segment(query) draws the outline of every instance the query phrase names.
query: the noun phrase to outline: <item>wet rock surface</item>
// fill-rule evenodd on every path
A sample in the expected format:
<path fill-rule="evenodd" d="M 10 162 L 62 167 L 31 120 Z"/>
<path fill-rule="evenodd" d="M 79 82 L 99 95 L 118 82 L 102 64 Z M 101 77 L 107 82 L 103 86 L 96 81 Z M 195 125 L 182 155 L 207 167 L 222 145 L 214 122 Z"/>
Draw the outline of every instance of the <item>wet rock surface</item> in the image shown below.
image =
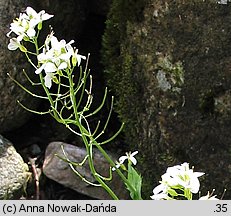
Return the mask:
<path fill-rule="evenodd" d="M 23 189 L 25 189 L 30 176 L 30 173 L 28 172 L 28 168 L 27 164 L 23 161 L 22 157 L 17 153 L 11 142 L 6 139 L 2 136 L 0 134 L 0 199 L 6 199 L 19 198 L 23 193 Z"/>

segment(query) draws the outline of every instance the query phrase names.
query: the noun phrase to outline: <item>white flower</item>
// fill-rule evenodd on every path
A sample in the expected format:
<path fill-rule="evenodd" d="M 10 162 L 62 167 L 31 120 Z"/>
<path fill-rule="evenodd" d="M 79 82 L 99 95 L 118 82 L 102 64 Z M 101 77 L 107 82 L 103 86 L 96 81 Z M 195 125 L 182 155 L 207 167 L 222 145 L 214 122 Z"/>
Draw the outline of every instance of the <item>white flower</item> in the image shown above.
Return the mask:
<path fill-rule="evenodd" d="M 198 193 L 200 185 L 198 178 L 199 177 L 205 174 L 201 172 L 194 172 L 193 169 L 189 169 L 189 164 L 187 163 L 182 163 L 184 164 L 173 166 L 174 167 L 169 167 L 164 175 L 162 175 L 162 182 L 170 186 L 170 187 L 179 185 L 184 187 L 185 188 L 189 189 L 192 193 Z"/>
<path fill-rule="evenodd" d="M 78 68 L 79 67 L 81 63 L 81 59 L 86 60 L 86 56 L 85 56 L 78 54 L 78 50 L 77 49 L 75 50 L 73 49 L 71 50 L 72 54 L 72 62 L 73 66 L 77 66 L 75 65 L 78 64 Z"/>
<path fill-rule="evenodd" d="M 125 160 L 131 161 L 135 166 L 137 163 L 137 161 L 134 156 L 139 153 L 137 152 L 139 151 L 134 151 L 136 152 L 130 153 L 132 152 L 126 153 L 126 156 L 121 156 L 119 159 L 119 163 L 122 164 L 123 164 Z"/>
<path fill-rule="evenodd" d="M 199 177 L 203 175 L 204 175 L 204 173 L 198 172 L 193 172 L 193 170 L 189 170 L 185 173 L 186 174 L 182 176 L 183 178 L 181 182 L 182 183 L 180 184 L 186 188 L 191 189 L 189 190 L 193 193 L 198 193 L 200 186 L 200 181 L 199 183 L 198 177 Z"/>
<path fill-rule="evenodd" d="M 46 73 L 45 77 L 44 78 L 45 82 L 45 86 L 48 88 L 51 88 L 52 84 L 52 79 L 54 78 L 54 74 L 52 73 Z"/>
<path fill-rule="evenodd" d="M 54 16 L 48 14 L 43 10 L 38 13 L 32 8 L 31 7 L 27 7 L 25 13 L 21 13 L 19 17 L 11 23 L 10 28 L 11 31 L 7 34 L 8 38 L 13 31 L 19 38 L 17 38 L 19 42 L 20 41 L 25 37 L 32 38 L 36 35 L 35 27 L 40 23 L 45 20 L 47 20 Z"/>
<path fill-rule="evenodd" d="M 77 58 L 78 64 L 79 65 L 81 61 L 81 59 L 86 59 L 86 57 L 78 54 L 77 53 L 73 48 L 71 44 L 75 42 L 72 40 L 68 43 L 64 40 L 57 41 L 59 40 L 53 35 L 49 35 L 46 40 L 45 43 L 45 48 L 44 48 L 42 53 L 41 53 L 37 56 L 38 62 L 43 64 L 37 71 L 36 73 L 40 73 L 43 69 L 47 72 L 54 72 L 58 70 L 62 70 L 68 68 L 70 65 L 70 61 L 71 57 L 73 58 Z"/>
<path fill-rule="evenodd" d="M 112 171 L 114 171 L 119 168 L 122 164 L 120 164 L 120 163 L 116 161 L 116 166 L 114 167 L 112 167 Z"/>
<path fill-rule="evenodd" d="M 24 15 L 25 18 L 29 20 L 30 20 L 30 22 L 34 25 L 36 25 L 41 22 L 49 19 L 53 17 L 53 15 L 48 14 L 43 10 L 38 13 L 32 8 L 31 7 L 27 7 L 26 10 L 26 15 Z"/>
<path fill-rule="evenodd" d="M 157 186 L 153 189 L 153 195 L 149 197 L 151 197 L 151 199 L 155 200 L 159 200 L 168 199 L 168 194 L 167 189 L 168 191 L 168 186 L 164 184 L 161 184 Z"/>
<path fill-rule="evenodd" d="M 41 73 L 43 69 L 45 72 L 46 73 L 57 72 L 59 70 L 66 69 L 68 66 L 66 62 L 61 62 L 63 63 L 58 64 L 58 67 L 55 63 L 51 62 L 45 62 L 42 66 L 38 68 L 35 72 L 37 74 Z"/>
<path fill-rule="evenodd" d="M 211 195 L 208 191 L 208 194 L 205 196 L 200 197 L 199 200 L 218 200 L 220 199 L 216 198 L 216 195 L 212 196 Z"/>
<path fill-rule="evenodd" d="M 20 41 L 17 40 L 17 38 L 12 38 L 11 40 L 10 38 L 10 43 L 8 45 L 8 49 L 11 50 L 15 50 L 19 48 L 21 46 Z"/>
<path fill-rule="evenodd" d="M 40 65 L 35 72 L 37 74 L 41 73 L 44 69 L 46 76 L 47 81 L 45 81 L 46 86 L 50 88 L 51 86 L 52 78 L 56 72 L 70 68 L 71 68 L 71 59 L 73 62 L 73 58 L 77 59 L 79 65 L 81 61 L 81 59 L 86 59 L 86 57 L 78 54 L 77 53 L 71 45 L 75 42 L 72 40 L 68 43 L 67 44 L 65 40 L 60 40 L 60 41 L 51 33 L 52 34 L 48 35 L 45 41 L 45 45 L 43 49 L 43 52 L 38 55 L 37 57 L 39 65 Z M 54 72 L 53 76 L 50 74 Z"/>
<path fill-rule="evenodd" d="M 41 53 L 37 56 L 38 62 L 42 64 L 43 65 L 34 72 L 38 74 L 42 72 L 43 69 L 46 73 L 54 72 L 68 68 L 70 64 L 70 58 L 72 53 L 69 51 L 67 47 L 72 46 L 70 45 L 74 42 L 73 40 L 68 43 L 67 44 L 65 40 L 58 41 L 56 37 L 52 35 L 53 36 L 48 36 L 48 38 L 46 41 L 45 45 L 46 45 L 42 53 Z"/>
<path fill-rule="evenodd" d="M 81 54 L 76 54 L 77 62 L 78 62 L 78 66 L 80 66 L 81 62 L 81 59 L 86 60 L 86 56 L 80 55 Z"/>
<path fill-rule="evenodd" d="M 138 155 L 138 151 L 136 151 L 132 153 L 131 152 L 127 153 L 127 151 L 125 156 L 121 156 L 119 159 L 119 161 L 116 165 L 116 166 L 112 168 L 113 172 L 116 168 L 118 168 L 123 164 L 125 160 L 127 160 L 133 164 L 136 165 L 137 163 L 137 161 L 135 157 L 134 157 L 137 153 Z"/>

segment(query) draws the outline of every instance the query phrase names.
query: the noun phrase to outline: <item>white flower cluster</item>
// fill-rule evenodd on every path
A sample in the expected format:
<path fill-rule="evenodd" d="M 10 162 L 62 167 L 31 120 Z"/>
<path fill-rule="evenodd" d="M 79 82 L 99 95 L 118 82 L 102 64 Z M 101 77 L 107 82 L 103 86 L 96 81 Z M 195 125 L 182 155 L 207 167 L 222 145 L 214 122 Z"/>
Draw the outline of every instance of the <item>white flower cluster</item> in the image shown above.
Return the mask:
<path fill-rule="evenodd" d="M 184 164 L 174 166 L 167 169 L 166 173 L 162 175 L 162 180 L 160 181 L 160 185 L 154 188 L 153 193 L 154 194 L 150 197 L 154 200 L 169 199 L 171 199 L 171 195 L 170 197 L 169 194 L 176 194 L 177 197 L 177 191 L 176 193 L 175 189 L 186 190 L 190 191 L 192 193 L 198 193 L 200 185 L 198 178 L 199 177 L 205 174 L 201 172 L 194 172 L 192 168 L 191 170 L 188 163 L 182 163 Z"/>
<path fill-rule="evenodd" d="M 47 88 L 51 88 L 52 84 L 52 80 L 55 81 L 55 74 L 59 74 L 62 75 L 62 70 L 71 69 L 77 65 L 80 67 L 81 59 L 86 59 L 86 57 L 78 54 L 78 50 L 70 46 L 75 42 L 72 40 L 68 43 L 64 40 L 59 40 L 53 35 L 53 31 L 47 37 L 43 46 L 42 53 L 37 54 L 38 65 L 33 65 L 36 69 L 35 73 L 40 74 L 44 70 L 45 72 L 44 83 Z M 9 37 L 11 33 L 15 33 L 18 37 L 10 39 L 10 42 L 8 46 L 8 50 L 14 50 L 19 49 L 24 52 L 28 52 L 26 48 L 22 45 L 22 41 L 29 41 L 36 44 L 37 42 L 35 39 L 37 36 L 36 28 L 41 31 L 43 21 L 50 19 L 53 15 L 48 14 L 43 10 L 38 13 L 31 7 L 27 7 L 25 13 L 21 13 L 19 17 L 11 23 L 10 28 L 11 31 L 6 35 Z M 41 50 L 39 48 L 37 51 Z"/>
<path fill-rule="evenodd" d="M 75 42 L 72 40 L 68 43 L 67 44 L 65 40 L 58 41 L 58 39 L 51 33 L 47 38 L 45 42 L 45 46 L 42 53 L 40 53 L 37 57 L 38 61 L 41 66 L 34 72 L 37 74 L 41 73 L 44 70 L 46 74 L 44 78 L 45 80 L 45 86 L 49 88 L 51 87 L 52 83 L 52 79 L 54 78 L 55 74 L 62 70 L 64 70 L 71 67 L 71 62 L 73 67 L 77 66 L 76 65 L 76 64 L 80 65 L 81 61 L 81 59 L 86 59 L 86 57 L 78 54 L 78 50 L 73 48 L 71 44 Z"/>
<path fill-rule="evenodd" d="M 27 40 L 32 39 L 36 36 L 36 32 L 35 28 L 37 25 L 41 25 L 42 21 L 44 21 L 49 19 L 54 16 L 48 14 L 43 10 L 38 13 L 32 8 L 31 7 L 27 7 L 25 13 L 21 13 L 19 17 L 12 21 L 14 22 L 10 24 L 10 29 L 11 31 L 7 34 L 8 38 L 12 32 L 16 34 L 18 38 L 14 38 L 10 39 L 10 44 L 9 42 L 8 49 L 11 50 L 16 50 L 16 49 L 21 47 L 20 43 L 23 39 Z"/>

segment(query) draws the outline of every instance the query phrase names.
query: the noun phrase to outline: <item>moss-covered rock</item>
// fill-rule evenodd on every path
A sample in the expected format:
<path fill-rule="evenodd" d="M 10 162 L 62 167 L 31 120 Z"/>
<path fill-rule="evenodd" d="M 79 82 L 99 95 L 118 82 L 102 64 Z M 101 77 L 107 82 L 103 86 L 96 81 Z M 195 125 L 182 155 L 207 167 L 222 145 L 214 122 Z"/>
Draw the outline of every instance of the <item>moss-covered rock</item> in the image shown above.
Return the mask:
<path fill-rule="evenodd" d="M 204 171 L 206 175 L 202 181 L 202 192 L 216 188 L 216 193 L 221 195 L 225 187 L 228 189 L 224 198 L 231 198 L 229 190 L 231 169 L 230 164 L 231 159 L 230 146 L 231 141 L 230 106 L 231 71 L 230 66 L 231 56 L 230 52 L 231 48 L 231 5 L 222 5 L 213 0 L 194 0 L 190 1 L 178 0 L 174 1 L 168 0 L 144 0 L 130 1 L 116 0 L 113 4 L 107 20 L 107 26 L 103 41 L 103 60 L 105 67 L 105 74 L 108 84 L 117 97 L 116 109 L 122 121 L 126 122 L 125 132 L 128 149 L 140 151 L 139 166 L 144 179 L 144 197 L 148 198 L 151 194 L 153 187 L 158 184 L 160 177 L 167 167 L 173 165 L 187 161 L 197 170 Z"/>

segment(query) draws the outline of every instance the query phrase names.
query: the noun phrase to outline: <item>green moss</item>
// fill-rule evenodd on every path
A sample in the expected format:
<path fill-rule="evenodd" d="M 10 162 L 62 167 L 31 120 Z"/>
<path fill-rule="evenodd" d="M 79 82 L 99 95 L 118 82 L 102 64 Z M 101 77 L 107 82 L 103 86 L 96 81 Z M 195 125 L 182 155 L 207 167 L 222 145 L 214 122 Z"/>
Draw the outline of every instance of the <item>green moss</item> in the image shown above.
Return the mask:
<path fill-rule="evenodd" d="M 126 43 L 126 30 L 130 22 L 139 22 L 142 18 L 142 11 L 146 1 L 144 0 L 126 0 L 128 1 L 120 0 L 115 0 L 112 5 L 112 7 L 107 19 L 106 24 L 106 29 L 105 33 L 103 37 L 103 42 L 102 57 L 105 68 L 104 72 L 109 86 L 112 91 L 116 96 L 116 112 L 118 113 L 121 120 L 126 123 L 125 130 L 129 130 L 129 132 L 124 134 L 134 134 L 136 130 L 135 127 L 135 116 L 137 115 L 140 105 L 138 100 L 134 100 L 134 97 L 131 96 L 140 94 L 139 89 L 139 84 L 134 77 L 134 74 L 132 70 L 134 62 L 132 55 L 130 55 L 128 50 L 129 44 Z M 132 101 L 134 105 L 131 111 L 131 108 L 127 106 L 128 101 Z M 134 139 L 131 136 L 129 139 L 130 140 Z M 132 79 L 135 82 L 131 82 Z"/>
<path fill-rule="evenodd" d="M 146 101 L 153 92 L 144 92 L 145 84 L 149 82 L 149 77 L 144 75 L 149 69 L 149 67 L 153 67 L 153 70 L 164 70 L 168 73 L 168 78 L 172 86 L 172 92 L 183 85 L 184 77 L 184 72 L 182 64 L 178 61 L 174 62 L 169 56 L 162 58 L 158 55 L 155 56 L 155 48 L 150 55 L 144 55 L 136 56 L 145 38 L 146 41 L 148 30 L 143 26 L 140 32 L 134 30 L 134 25 L 137 25 L 143 21 L 144 17 L 143 8 L 151 1 L 145 0 L 139 0 L 135 1 L 131 0 L 126 1 L 122 0 L 115 0 L 113 4 L 106 23 L 106 30 L 103 39 L 102 59 L 105 68 L 104 73 L 109 86 L 116 98 L 115 110 L 118 114 L 121 121 L 125 122 L 124 134 L 125 136 L 125 144 L 124 149 L 131 150 L 142 149 L 142 153 L 139 157 L 138 169 L 140 169 L 143 176 L 143 185 L 142 190 L 144 199 L 149 199 L 151 194 L 151 190 L 159 180 L 159 173 L 163 172 L 155 162 L 152 154 L 153 148 L 159 141 L 159 133 L 156 127 L 155 122 L 150 124 L 149 121 L 154 121 L 157 115 L 156 110 L 156 105 L 151 102 L 147 106 Z M 164 161 L 164 164 L 170 164 L 173 159 L 165 155 L 160 159 Z M 146 119 L 141 120 L 142 115 L 146 116 L 146 109 L 150 110 L 150 119 Z M 148 132 L 149 128 L 153 127 L 154 134 L 150 135 L 154 138 L 148 138 Z M 159 44 L 154 45 L 151 37 L 150 45 L 151 49 Z M 160 11 L 166 12 L 166 5 Z M 143 123 L 139 121 L 145 121 L 147 125 L 142 126 Z M 152 177 L 156 175 L 156 180 Z M 149 166 L 153 166 L 152 170 Z M 168 39 L 165 40 L 167 44 Z M 153 60 L 154 57 L 156 64 Z M 133 41 L 130 41 L 131 37 Z"/>
<path fill-rule="evenodd" d="M 127 39 L 127 30 L 132 22 L 140 22 L 143 18 L 143 14 L 142 12 L 147 0 L 115 0 L 112 5 L 112 7 L 106 22 L 106 30 L 103 39 L 102 57 L 105 68 L 104 73 L 108 84 L 113 93 L 116 97 L 115 109 L 121 121 L 125 123 L 124 133 L 125 137 L 125 143 L 123 147 L 124 150 L 136 150 L 137 148 L 138 125 L 137 118 L 143 108 L 141 101 L 143 94 L 141 85 L 143 81 L 139 79 L 133 70 L 136 60 L 132 54 L 130 53 L 131 45 Z M 146 181 L 144 181 L 144 188 L 146 188 Z M 132 104 L 132 106 L 128 106 L 128 104 Z"/>
<path fill-rule="evenodd" d="M 214 93 L 210 88 L 209 90 L 205 90 L 199 97 L 199 105 L 200 111 L 204 114 L 213 114 L 214 112 L 214 102 L 215 104 L 214 97 Z"/>

